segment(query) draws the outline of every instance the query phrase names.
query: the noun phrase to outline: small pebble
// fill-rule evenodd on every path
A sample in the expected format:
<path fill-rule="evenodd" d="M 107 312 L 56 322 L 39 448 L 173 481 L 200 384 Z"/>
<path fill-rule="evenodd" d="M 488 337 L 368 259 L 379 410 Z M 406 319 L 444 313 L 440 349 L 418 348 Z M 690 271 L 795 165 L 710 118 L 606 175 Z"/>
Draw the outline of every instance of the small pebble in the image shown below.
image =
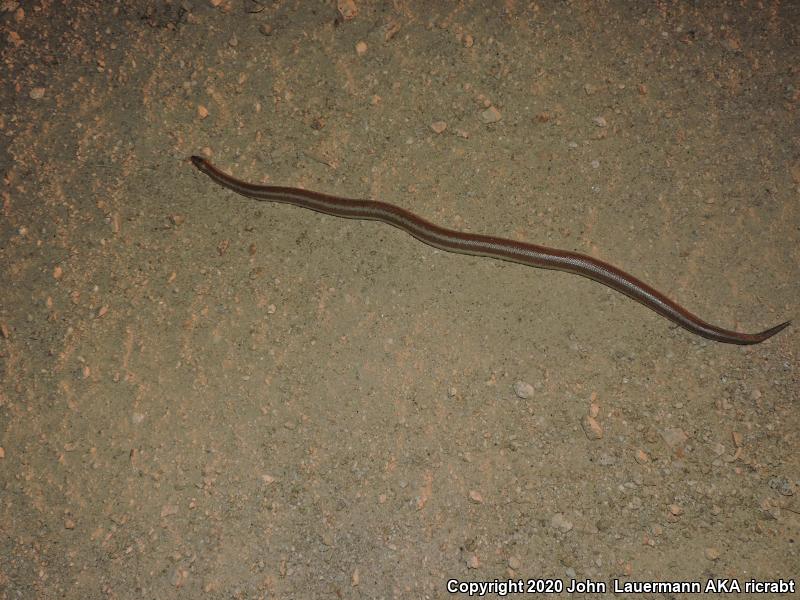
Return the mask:
<path fill-rule="evenodd" d="M 711 561 L 717 561 L 720 557 L 720 552 L 717 548 L 711 547 L 705 548 L 704 554 L 706 558 Z"/>
<path fill-rule="evenodd" d="M 391 21 L 384 27 L 384 41 L 387 42 L 394 38 L 396 34 L 400 31 L 400 26 L 399 22 L 395 21 Z"/>
<path fill-rule="evenodd" d="M 601 116 L 596 116 L 598 117 L 593 118 L 592 122 L 597 126 L 603 128 L 607 127 L 608 126 L 607 122 L 605 118 Z"/>
<path fill-rule="evenodd" d="M 789 167 L 789 170 L 792 181 L 796 184 L 800 184 L 800 162 L 796 162 Z"/>
<path fill-rule="evenodd" d="M 587 438 L 591 440 L 598 440 L 603 438 L 603 429 L 599 422 L 593 417 L 587 415 L 583 417 L 581 424 Z"/>
<path fill-rule="evenodd" d="M 447 123 L 443 121 L 436 121 L 431 123 L 430 127 L 435 133 L 440 134 L 444 132 L 447 128 Z"/>
<path fill-rule="evenodd" d="M 359 41 L 356 45 L 355 48 L 357 55 L 362 56 L 366 54 L 368 48 L 367 44 L 363 41 Z"/>
<path fill-rule="evenodd" d="M 604 467 L 613 466 L 618 462 L 615 457 L 607 453 L 603 453 L 599 456 L 597 461 L 599 465 Z"/>
<path fill-rule="evenodd" d="M 182 587 L 185 583 L 188 576 L 188 571 L 184 569 L 176 568 L 172 575 L 171 582 L 176 588 Z"/>
<path fill-rule="evenodd" d="M 520 381 L 516 381 L 513 386 L 514 391 L 517 396 L 522 399 L 526 399 L 530 398 L 534 394 L 534 390 L 533 386 L 526 382 Z"/>
<path fill-rule="evenodd" d="M 565 533 L 573 529 L 573 523 L 566 519 L 566 517 L 561 513 L 556 513 L 551 520 L 551 527 L 559 530 Z"/>
<path fill-rule="evenodd" d="M 502 118 L 502 116 L 498 109 L 497 110 L 494 106 L 490 106 L 485 110 L 480 113 L 480 118 L 483 123 L 488 124 L 499 122 Z"/>
<path fill-rule="evenodd" d="M 32 99 L 37 100 L 42 99 L 45 95 L 45 91 L 46 91 L 44 87 L 35 87 L 30 91 L 29 96 Z"/>
<path fill-rule="evenodd" d="M 738 39 L 734 37 L 728 36 L 722 40 L 722 45 L 730 51 L 735 52 L 741 50 L 741 43 Z"/>
<path fill-rule="evenodd" d="M 24 43 L 22 39 L 17 32 L 13 31 L 9 31 L 8 35 L 6 39 L 16 47 L 20 46 Z"/>
<path fill-rule="evenodd" d="M 674 450 L 683 446 L 688 439 L 687 435 L 681 428 L 667 428 L 661 432 L 662 437 L 669 447 Z"/>
<path fill-rule="evenodd" d="M 353 19 L 357 16 L 358 12 L 356 4 L 354 0 L 337 0 L 337 8 L 339 12 L 344 20 L 349 20 Z"/>

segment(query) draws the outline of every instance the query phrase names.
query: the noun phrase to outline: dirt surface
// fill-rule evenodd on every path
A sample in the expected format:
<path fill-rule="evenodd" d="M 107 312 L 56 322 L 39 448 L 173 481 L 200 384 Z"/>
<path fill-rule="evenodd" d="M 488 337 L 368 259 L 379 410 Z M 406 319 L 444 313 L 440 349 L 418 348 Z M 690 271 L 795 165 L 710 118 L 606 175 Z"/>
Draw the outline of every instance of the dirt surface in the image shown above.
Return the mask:
<path fill-rule="evenodd" d="M 332 218 L 288 205 L 262 204 L 233 195 L 194 169 L 186 157 L 200 153 L 239 178 L 393 202 L 448 228 L 498 235 L 588 253 L 630 271 L 717 325 L 754 332 L 800 315 L 800 5 L 795 2 L 419 2 L 121 1 L 117 2 L 2 1 L 2 23 L 0 396 L 0 598 L 443 598 L 457 582 L 555 579 L 567 589 L 572 580 L 619 581 L 795 580 L 800 562 L 800 425 L 797 326 L 756 347 L 737 347 L 700 339 L 614 291 L 573 275 L 437 251 L 384 224 Z M 674 598 L 662 589 L 643 597 Z"/>

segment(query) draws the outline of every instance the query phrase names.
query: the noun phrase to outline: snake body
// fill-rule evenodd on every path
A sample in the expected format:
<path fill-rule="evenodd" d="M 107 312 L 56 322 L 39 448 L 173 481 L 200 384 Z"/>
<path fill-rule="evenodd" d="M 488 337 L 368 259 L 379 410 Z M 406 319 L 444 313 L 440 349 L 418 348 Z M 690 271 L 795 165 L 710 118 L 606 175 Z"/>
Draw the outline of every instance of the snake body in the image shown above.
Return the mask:
<path fill-rule="evenodd" d="M 743 345 L 757 344 L 776 334 L 789 325 L 790 320 L 758 333 L 748 334 L 725 329 L 707 323 L 658 291 L 633 276 L 610 264 L 583 254 L 496 237 L 460 232 L 438 226 L 403 208 L 382 201 L 351 199 L 295 188 L 252 184 L 235 178 L 223 172 L 202 157 L 191 156 L 192 163 L 215 182 L 241 195 L 258 200 L 290 204 L 338 217 L 379 221 L 399 228 L 426 244 L 448 252 L 489 257 L 518 263 L 534 267 L 563 271 L 589 278 L 626 295 L 691 332 L 700 336 L 720 342 Z"/>

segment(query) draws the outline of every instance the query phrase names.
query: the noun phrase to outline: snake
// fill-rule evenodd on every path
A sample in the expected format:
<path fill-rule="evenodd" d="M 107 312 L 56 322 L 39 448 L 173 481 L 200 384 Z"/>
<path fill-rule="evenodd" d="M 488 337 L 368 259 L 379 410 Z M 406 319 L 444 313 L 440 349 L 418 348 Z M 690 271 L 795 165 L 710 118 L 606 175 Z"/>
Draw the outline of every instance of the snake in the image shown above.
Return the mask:
<path fill-rule="evenodd" d="M 395 227 L 406 232 L 421 242 L 447 252 L 493 258 L 534 267 L 562 271 L 589 278 L 627 296 L 692 333 L 717 342 L 742 345 L 758 344 L 778 333 L 792 323 L 787 321 L 758 333 L 746 333 L 725 329 L 706 322 L 660 292 L 632 275 L 604 261 L 579 253 L 504 238 L 458 231 L 439 226 L 403 208 L 383 201 L 346 198 L 298 188 L 255 184 L 240 180 L 219 169 L 202 156 L 190 156 L 192 164 L 216 183 L 238 194 L 255 200 L 289 204 L 333 216 L 352 219 L 378 221 Z"/>

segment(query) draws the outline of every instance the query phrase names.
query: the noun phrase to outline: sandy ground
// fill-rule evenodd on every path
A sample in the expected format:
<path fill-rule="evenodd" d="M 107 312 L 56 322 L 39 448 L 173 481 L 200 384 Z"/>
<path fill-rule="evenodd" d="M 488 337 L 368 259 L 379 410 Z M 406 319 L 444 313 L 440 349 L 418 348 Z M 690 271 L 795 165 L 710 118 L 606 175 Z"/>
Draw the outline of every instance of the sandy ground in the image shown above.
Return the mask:
<path fill-rule="evenodd" d="M 201 153 L 240 178 L 394 202 L 442 225 L 589 253 L 632 272 L 715 324 L 752 332 L 800 315 L 800 5 L 795 2 L 354 2 L 222 0 L 79 2 L 2 1 L 0 304 L 0 598 L 444 598 L 451 578 L 463 582 L 551 579 L 554 592 L 573 580 L 622 581 L 792 580 L 800 564 L 800 425 L 797 327 L 747 349 L 702 340 L 604 286 L 572 275 L 437 251 L 390 227 L 245 200 L 215 185 L 186 160 Z"/>

